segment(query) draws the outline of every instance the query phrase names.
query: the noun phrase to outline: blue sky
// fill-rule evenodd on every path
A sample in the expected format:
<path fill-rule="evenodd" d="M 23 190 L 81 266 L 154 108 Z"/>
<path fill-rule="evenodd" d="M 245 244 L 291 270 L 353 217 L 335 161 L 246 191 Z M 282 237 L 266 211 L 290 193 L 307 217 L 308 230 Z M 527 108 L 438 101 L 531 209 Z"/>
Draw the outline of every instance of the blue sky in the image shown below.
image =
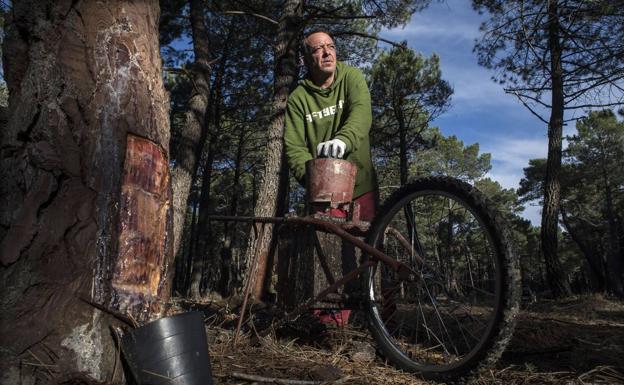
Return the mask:
<path fill-rule="evenodd" d="M 505 188 L 517 188 L 529 159 L 543 157 L 547 154 L 547 126 L 528 111 L 515 97 L 505 94 L 501 85 L 491 80 L 492 71 L 478 65 L 476 55 L 472 51 L 475 40 L 480 37 L 479 25 L 487 18 L 472 9 L 469 0 L 450 0 L 442 3 L 435 2 L 423 12 L 414 14 L 409 24 L 403 28 L 381 31 L 381 37 L 396 41 L 407 40 L 409 47 L 426 56 L 436 53 L 440 56 L 442 72 L 442 77 L 453 86 L 452 106 L 447 112 L 433 122 L 446 135 L 455 135 L 466 144 L 479 143 L 481 152 L 492 154 L 492 168 L 488 176 L 497 181 Z M 523 214 L 535 225 L 540 225 L 540 209 L 536 206 L 528 206 Z"/>

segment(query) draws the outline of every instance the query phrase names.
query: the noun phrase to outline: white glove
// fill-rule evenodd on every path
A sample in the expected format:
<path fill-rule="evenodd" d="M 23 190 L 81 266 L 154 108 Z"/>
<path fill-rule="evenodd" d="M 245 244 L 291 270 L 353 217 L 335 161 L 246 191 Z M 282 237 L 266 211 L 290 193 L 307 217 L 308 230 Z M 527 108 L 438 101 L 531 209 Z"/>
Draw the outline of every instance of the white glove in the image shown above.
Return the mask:
<path fill-rule="evenodd" d="M 338 139 L 334 139 L 332 140 L 320 143 L 317 146 L 317 155 L 320 156 L 330 157 L 337 158 L 343 158 L 346 148 L 346 144 L 342 140 Z"/>

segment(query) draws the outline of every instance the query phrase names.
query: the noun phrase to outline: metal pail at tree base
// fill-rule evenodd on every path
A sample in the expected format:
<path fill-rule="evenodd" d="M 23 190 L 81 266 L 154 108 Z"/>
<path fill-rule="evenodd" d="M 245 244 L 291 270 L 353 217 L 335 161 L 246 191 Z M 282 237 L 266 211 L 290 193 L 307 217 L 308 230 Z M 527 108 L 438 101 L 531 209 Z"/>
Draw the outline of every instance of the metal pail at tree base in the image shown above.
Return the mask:
<path fill-rule="evenodd" d="M 207 341 L 202 313 L 198 312 L 189 312 L 159 319 L 131 331 L 122 338 L 122 349 L 126 363 L 136 383 L 140 385 L 163 385 L 167 384 L 186 385 L 213 385 Z"/>
<path fill-rule="evenodd" d="M 321 158 L 310 160 L 306 162 L 306 180 L 307 198 L 309 203 L 328 203 L 333 207 L 337 207 L 339 204 L 351 202 L 353 195 L 353 191 L 357 169 L 356 165 L 346 160 L 333 158 Z"/>

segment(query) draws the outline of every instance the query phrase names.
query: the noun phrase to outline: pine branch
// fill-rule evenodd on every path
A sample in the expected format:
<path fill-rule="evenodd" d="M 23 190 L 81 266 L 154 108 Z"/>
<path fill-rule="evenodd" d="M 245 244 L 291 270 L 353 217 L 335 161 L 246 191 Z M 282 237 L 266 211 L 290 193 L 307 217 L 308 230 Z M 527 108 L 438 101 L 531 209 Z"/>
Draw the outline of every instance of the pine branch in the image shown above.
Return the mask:
<path fill-rule="evenodd" d="M 624 100 L 622 101 L 609 103 L 605 103 L 589 104 L 577 105 L 570 107 L 566 107 L 567 110 L 583 109 L 594 108 L 602 108 L 609 107 L 620 106 L 624 105 Z"/>
<path fill-rule="evenodd" d="M 589 83 L 586 87 L 580 88 L 576 91 L 566 96 L 566 104 L 568 104 L 584 95 L 590 90 L 605 86 L 610 86 L 614 87 L 622 92 L 624 92 L 623 88 L 616 83 L 624 78 L 624 74 L 623 74 L 615 78 L 604 75 L 602 77 L 593 79 L 587 79 L 583 81 L 579 80 L 578 84 L 585 84 Z"/>
<path fill-rule="evenodd" d="M 270 22 L 271 24 L 278 25 L 278 22 L 266 16 L 259 14 L 250 12 L 240 11 L 223 11 L 222 14 L 244 15 L 254 16 L 254 17 Z"/>
<path fill-rule="evenodd" d="M 328 15 L 326 16 L 317 16 L 316 19 L 321 19 L 342 20 L 348 20 L 367 19 L 375 19 L 376 17 L 377 16 L 363 15 L 346 16 L 334 15 Z"/>
<path fill-rule="evenodd" d="M 550 123 L 543 118 L 530 106 L 526 102 L 523 98 L 525 97 L 532 100 L 536 101 L 541 104 L 545 105 L 544 103 L 540 101 L 535 98 L 530 97 L 527 95 L 520 94 L 516 92 L 505 90 L 506 93 L 509 93 L 515 95 L 526 108 L 535 116 L 541 121 L 545 123 L 545 124 L 549 124 Z"/>
<path fill-rule="evenodd" d="M 343 4 L 343 5 L 336 7 L 332 9 L 327 9 L 311 5 L 306 5 L 307 9 L 315 11 L 310 13 L 305 19 L 310 20 L 320 18 L 324 18 L 329 15 L 331 15 L 347 7 L 347 3 Z"/>
<path fill-rule="evenodd" d="M 341 32 L 335 34 L 338 36 L 343 35 L 351 35 L 358 36 L 384 42 L 398 48 L 406 49 L 407 47 L 405 44 L 399 43 L 386 39 L 376 36 L 364 33 L 353 31 L 345 31 Z"/>
<path fill-rule="evenodd" d="M 553 106 L 544 102 L 537 97 L 533 96 L 523 93 L 521 93 L 519 89 L 508 88 L 503 90 L 507 93 L 514 95 L 519 98 L 531 100 L 536 103 L 544 107 L 549 109 Z M 528 89 L 526 90 L 531 91 L 537 93 L 537 91 L 543 91 L 543 89 Z"/>

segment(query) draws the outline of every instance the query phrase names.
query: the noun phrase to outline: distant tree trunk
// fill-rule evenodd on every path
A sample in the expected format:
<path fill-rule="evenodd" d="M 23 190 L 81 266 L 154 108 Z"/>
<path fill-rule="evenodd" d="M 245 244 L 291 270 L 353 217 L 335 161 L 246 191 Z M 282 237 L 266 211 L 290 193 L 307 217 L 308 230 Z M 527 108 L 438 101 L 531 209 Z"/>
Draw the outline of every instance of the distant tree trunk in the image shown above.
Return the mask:
<path fill-rule="evenodd" d="M 224 235 L 225 237 L 221 251 L 221 277 L 219 283 L 219 290 L 222 295 L 228 295 L 230 290 L 230 284 L 232 281 L 232 273 L 234 269 L 232 249 L 235 241 L 236 225 L 230 222 L 225 222 L 224 227 Z M 245 147 L 245 127 L 240 125 L 238 135 L 234 174 L 232 182 L 233 190 L 228 214 L 232 216 L 237 215 L 241 189 L 240 182 L 242 171 L 243 151 Z"/>
<path fill-rule="evenodd" d="M 194 52 L 194 61 L 191 73 L 192 77 L 193 92 L 188 104 L 188 110 L 185 115 L 185 121 L 172 145 L 171 153 L 176 165 L 172 168 L 172 184 L 174 203 L 174 252 L 177 256 L 182 238 L 182 231 L 189 204 L 189 194 L 193 180 L 196 175 L 199 161 L 206 138 L 207 129 L 206 124 L 206 115 L 209 105 L 210 83 L 211 69 L 209 64 L 210 60 L 209 42 L 204 13 L 205 9 L 203 0 L 190 0 L 190 18 Z"/>
<path fill-rule="evenodd" d="M 1 188 L 0 193 L 0 292 L 0 381 L 7 384 L 30 383 L 74 383 L 69 376 L 81 373 L 97 381 L 121 382 L 117 351 L 108 327 L 119 322 L 86 302 L 95 302 L 144 322 L 162 313 L 159 303 L 168 298 L 172 252 L 171 189 L 168 168 L 169 133 L 168 98 L 163 86 L 158 41 L 158 1 L 64 1 L 22 0 L 13 2 L 7 21 L 3 48 L 5 76 L 10 92 L 10 116 L 0 135 Z M 34 361 L 42 365 L 23 365 L 24 361 Z"/>
<path fill-rule="evenodd" d="M 568 218 L 565 209 L 562 207 L 561 212 L 563 225 L 573 240 L 577 245 L 585 257 L 589 270 L 590 279 L 596 291 L 602 292 L 606 292 L 606 280 L 604 268 L 602 260 L 602 255 L 596 250 L 597 244 L 587 237 L 591 225 L 586 223 L 582 227 L 584 236 L 580 234 L 576 227 Z"/>
<path fill-rule="evenodd" d="M 186 296 L 191 280 L 191 273 L 193 258 L 192 245 L 195 245 L 195 229 L 197 220 L 197 192 L 191 186 L 191 191 L 189 194 L 188 206 L 191 211 L 190 215 L 187 214 L 184 219 L 183 230 L 181 236 L 182 237 L 178 252 L 175 258 L 175 275 L 173 278 L 173 292 L 180 296 Z M 191 178 L 194 182 L 196 179 L 196 174 Z"/>
<path fill-rule="evenodd" d="M 563 71 L 561 61 L 561 51 L 559 31 L 557 2 L 551 0 L 548 4 L 549 10 L 549 45 L 551 57 L 552 101 L 551 115 L 548 130 L 548 139 L 549 137 L 546 177 L 544 185 L 544 199 L 541 224 L 541 234 L 542 250 L 544 256 L 547 276 L 553 296 L 558 297 L 563 297 L 571 294 L 571 290 L 568 282 L 564 275 L 558 255 L 558 226 L 560 191 L 560 184 L 559 175 L 561 167 L 562 143 L 562 132 L 564 109 L 563 78 Z"/>
<path fill-rule="evenodd" d="M 399 136 L 400 146 L 399 150 L 400 164 L 400 185 L 406 185 L 408 178 L 408 164 L 407 141 L 407 129 L 404 116 L 402 110 L 399 106 L 394 106 L 396 117 L 399 127 Z"/>
<path fill-rule="evenodd" d="M 607 257 L 608 265 L 608 272 L 611 289 L 620 298 L 624 297 L 623 268 L 624 259 L 620 247 L 618 235 L 617 222 L 615 210 L 615 206 L 613 200 L 613 190 L 609 182 L 609 179 L 606 168 L 603 164 L 602 171 L 603 182 L 605 191 L 605 208 L 608 226 L 608 234 L 609 244 Z"/>
<path fill-rule="evenodd" d="M 210 213 L 211 197 L 211 187 L 213 166 L 215 155 L 217 138 L 213 135 L 210 135 L 208 147 L 203 168 L 201 190 L 199 200 L 198 218 L 196 228 L 195 238 L 195 243 L 191 248 L 193 256 L 192 270 L 189 295 L 193 298 L 200 298 L 202 295 L 201 283 L 203 278 L 210 247 L 209 243 L 212 239 L 212 233 L 208 217 Z"/>
<path fill-rule="evenodd" d="M 296 83 L 298 71 L 297 60 L 297 49 L 299 33 L 303 25 L 302 20 L 302 14 L 303 4 L 302 0 L 287 0 L 283 6 L 283 12 L 279 21 L 275 51 L 275 64 L 273 110 L 273 115 L 268 131 L 267 154 L 265 158 L 265 166 L 259 194 L 254 212 L 254 216 L 275 216 L 283 213 L 278 213 L 278 205 L 285 200 L 286 191 L 288 182 L 288 173 L 284 163 L 283 135 L 284 129 L 284 116 L 289 94 Z M 256 239 L 253 229 L 249 236 L 250 241 L 245 256 L 245 260 L 247 265 L 246 274 L 248 280 L 252 280 L 253 286 L 252 294 L 256 299 L 260 299 L 264 287 L 269 253 L 275 239 L 274 226 L 267 224 L 262 226 Z M 258 261 L 256 273 L 249 271 L 255 254 Z"/>
<path fill-rule="evenodd" d="M 215 157 L 222 154 L 221 144 L 225 144 L 224 135 L 222 128 L 222 109 L 224 105 L 223 94 L 227 65 L 229 58 L 227 50 L 222 54 L 214 73 L 214 80 L 211 92 L 211 108 L 209 116 L 210 126 L 210 137 L 206 163 L 204 170 L 208 169 L 209 173 L 205 172 L 202 184 L 198 221 L 197 252 L 198 269 L 193 275 L 192 290 L 193 296 L 204 295 L 206 290 L 217 291 L 221 273 L 221 259 L 212 253 L 216 250 L 214 238 L 215 234 L 212 223 L 207 219 L 213 211 L 212 193 L 211 189 L 213 174 L 212 170 Z M 235 33 L 236 23 L 230 22 L 227 40 Z M 196 291 L 197 287 L 201 290 Z"/>
<path fill-rule="evenodd" d="M 203 168 L 198 220 L 194 251 L 194 256 L 190 295 L 194 298 L 202 297 L 204 289 L 202 285 L 206 278 L 206 274 L 214 270 L 219 270 L 219 260 L 211 259 L 211 244 L 213 237 L 212 225 L 208 218 L 212 211 L 212 196 L 211 191 L 214 161 L 218 151 L 219 143 L 221 143 L 221 112 L 224 75 L 227 58 L 225 53 L 221 59 L 210 94 L 210 101 L 211 107 L 208 116 L 209 131 L 208 148 L 205 158 L 205 163 Z"/>

